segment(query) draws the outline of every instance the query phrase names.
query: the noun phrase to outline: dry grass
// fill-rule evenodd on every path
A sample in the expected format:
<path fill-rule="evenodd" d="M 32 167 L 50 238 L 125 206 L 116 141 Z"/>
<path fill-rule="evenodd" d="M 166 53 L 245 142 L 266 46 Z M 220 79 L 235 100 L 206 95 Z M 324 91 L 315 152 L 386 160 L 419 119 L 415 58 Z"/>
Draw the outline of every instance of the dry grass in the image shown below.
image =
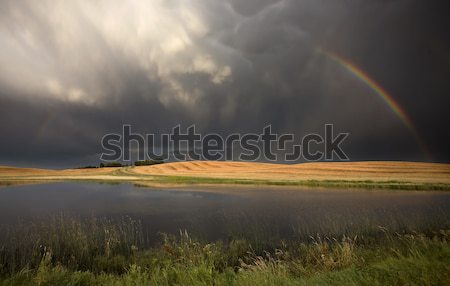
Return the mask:
<path fill-rule="evenodd" d="M 25 168 L 21 168 L 4 166 L 0 166 L 0 177 L 17 177 L 40 176 L 72 176 L 95 175 L 99 175 L 112 174 L 117 168 L 103 168 L 81 169 L 75 169 L 57 170 L 43 169 Z"/>

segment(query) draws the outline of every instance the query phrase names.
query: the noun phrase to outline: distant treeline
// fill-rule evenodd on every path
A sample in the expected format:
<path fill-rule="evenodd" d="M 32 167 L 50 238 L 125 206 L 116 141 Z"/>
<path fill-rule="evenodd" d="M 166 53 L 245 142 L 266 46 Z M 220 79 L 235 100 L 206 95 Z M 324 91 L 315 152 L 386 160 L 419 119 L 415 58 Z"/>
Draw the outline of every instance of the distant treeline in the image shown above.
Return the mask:
<path fill-rule="evenodd" d="M 164 161 L 162 160 L 146 160 L 144 161 L 137 161 L 133 164 L 136 166 L 146 166 L 160 164 L 164 163 Z"/>
<path fill-rule="evenodd" d="M 108 167 L 125 167 L 130 165 L 119 163 L 121 162 L 110 162 L 108 163 L 100 163 L 99 167 L 101 168 Z"/>
<path fill-rule="evenodd" d="M 84 166 L 75 168 L 76 169 L 90 169 L 99 168 L 97 166 L 89 165 L 88 166 Z"/>
<path fill-rule="evenodd" d="M 99 166 L 90 165 L 76 168 L 77 169 L 85 169 L 102 168 L 106 168 L 123 167 L 127 167 L 132 165 L 124 164 L 123 164 L 119 162 L 113 162 L 103 163 L 103 162 L 99 164 Z M 159 160 L 150 160 L 138 161 L 134 162 L 134 165 L 137 166 L 148 166 L 152 165 L 161 164 L 165 162 L 161 159 Z"/>

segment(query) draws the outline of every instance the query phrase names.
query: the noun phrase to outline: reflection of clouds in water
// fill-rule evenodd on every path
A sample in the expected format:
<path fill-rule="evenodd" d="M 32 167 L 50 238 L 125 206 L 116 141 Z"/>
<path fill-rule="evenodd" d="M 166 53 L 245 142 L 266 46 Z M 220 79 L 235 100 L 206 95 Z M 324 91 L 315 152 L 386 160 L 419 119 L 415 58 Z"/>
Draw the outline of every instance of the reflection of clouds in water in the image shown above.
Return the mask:
<path fill-rule="evenodd" d="M 137 188 L 130 184 L 111 185 L 90 183 L 56 183 L 51 184 L 4 187 L 0 193 L 0 221 L 14 223 L 19 216 L 27 220 L 63 213 L 84 217 L 98 216 L 119 217 L 126 215 L 142 221 L 143 225 L 155 238 L 159 231 L 175 233 L 180 229 L 185 229 L 197 235 L 211 239 L 233 236 L 243 236 L 255 239 L 272 237 L 305 239 L 317 233 L 328 235 L 341 236 L 346 233 L 377 231 L 380 225 L 392 230 L 405 228 L 419 231 L 430 226 L 443 227 L 450 221 L 450 195 L 444 193 L 408 192 L 393 192 L 318 190 L 293 190 L 270 188 L 234 189 L 232 193 L 214 193 L 205 188 L 198 192 L 191 190 L 155 190 L 144 188 Z"/>

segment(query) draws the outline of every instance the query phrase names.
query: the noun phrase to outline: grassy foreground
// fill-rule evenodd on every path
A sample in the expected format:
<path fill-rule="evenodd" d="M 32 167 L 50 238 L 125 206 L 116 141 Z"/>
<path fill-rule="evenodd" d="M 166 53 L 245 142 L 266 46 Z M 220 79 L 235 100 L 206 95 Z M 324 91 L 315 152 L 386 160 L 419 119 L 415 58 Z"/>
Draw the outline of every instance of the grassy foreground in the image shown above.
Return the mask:
<path fill-rule="evenodd" d="M 344 237 L 337 239 L 316 236 L 307 241 L 252 242 L 237 238 L 210 243 L 203 242 L 193 239 L 185 232 L 176 237 L 163 235 L 159 246 L 145 247 L 140 223 L 125 218 L 118 222 L 97 219 L 86 222 L 59 217 L 46 224 L 27 225 L 4 232 L 0 252 L 0 285 L 450 285 L 450 231 L 431 232 L 427 234 L 396 234 L 380 229 L 380 235 L 375 237 Z"/>

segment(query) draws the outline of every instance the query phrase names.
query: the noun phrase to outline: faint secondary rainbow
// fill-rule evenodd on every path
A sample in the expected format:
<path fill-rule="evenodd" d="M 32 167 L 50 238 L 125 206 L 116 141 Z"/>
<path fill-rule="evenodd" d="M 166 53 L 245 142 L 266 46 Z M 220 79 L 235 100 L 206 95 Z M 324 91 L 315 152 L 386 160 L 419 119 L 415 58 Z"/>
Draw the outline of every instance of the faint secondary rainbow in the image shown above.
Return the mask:
<path fill-rule="evenodd" d="M 55 113 L 53 112 L 48 112 L 41 122 L 38 128 L 37 129 L 37 133 L 36 131 L 37 138 L 40 138 L 47 128 L 49 124 L 53 119 L 55 115 Z"/>
<path fill-rule="evenodd" d="M 411 119 L 408 115 L 388 92 L 365 72 L 349 60 L 342 57 L 330 51 L 325 50 L 321 48 L 315 49 L 320 53 L 325 55 L 329 58 L 343 67 L 349 72 L 355 76 L 364 83 L 379 96 L 402 121 L 406 127 L 410 130 L 413 135 L 419 146 L 425 154 L 429 159 L 431 158 L 430 153 L 426 145 L 421 138 Z"/>

